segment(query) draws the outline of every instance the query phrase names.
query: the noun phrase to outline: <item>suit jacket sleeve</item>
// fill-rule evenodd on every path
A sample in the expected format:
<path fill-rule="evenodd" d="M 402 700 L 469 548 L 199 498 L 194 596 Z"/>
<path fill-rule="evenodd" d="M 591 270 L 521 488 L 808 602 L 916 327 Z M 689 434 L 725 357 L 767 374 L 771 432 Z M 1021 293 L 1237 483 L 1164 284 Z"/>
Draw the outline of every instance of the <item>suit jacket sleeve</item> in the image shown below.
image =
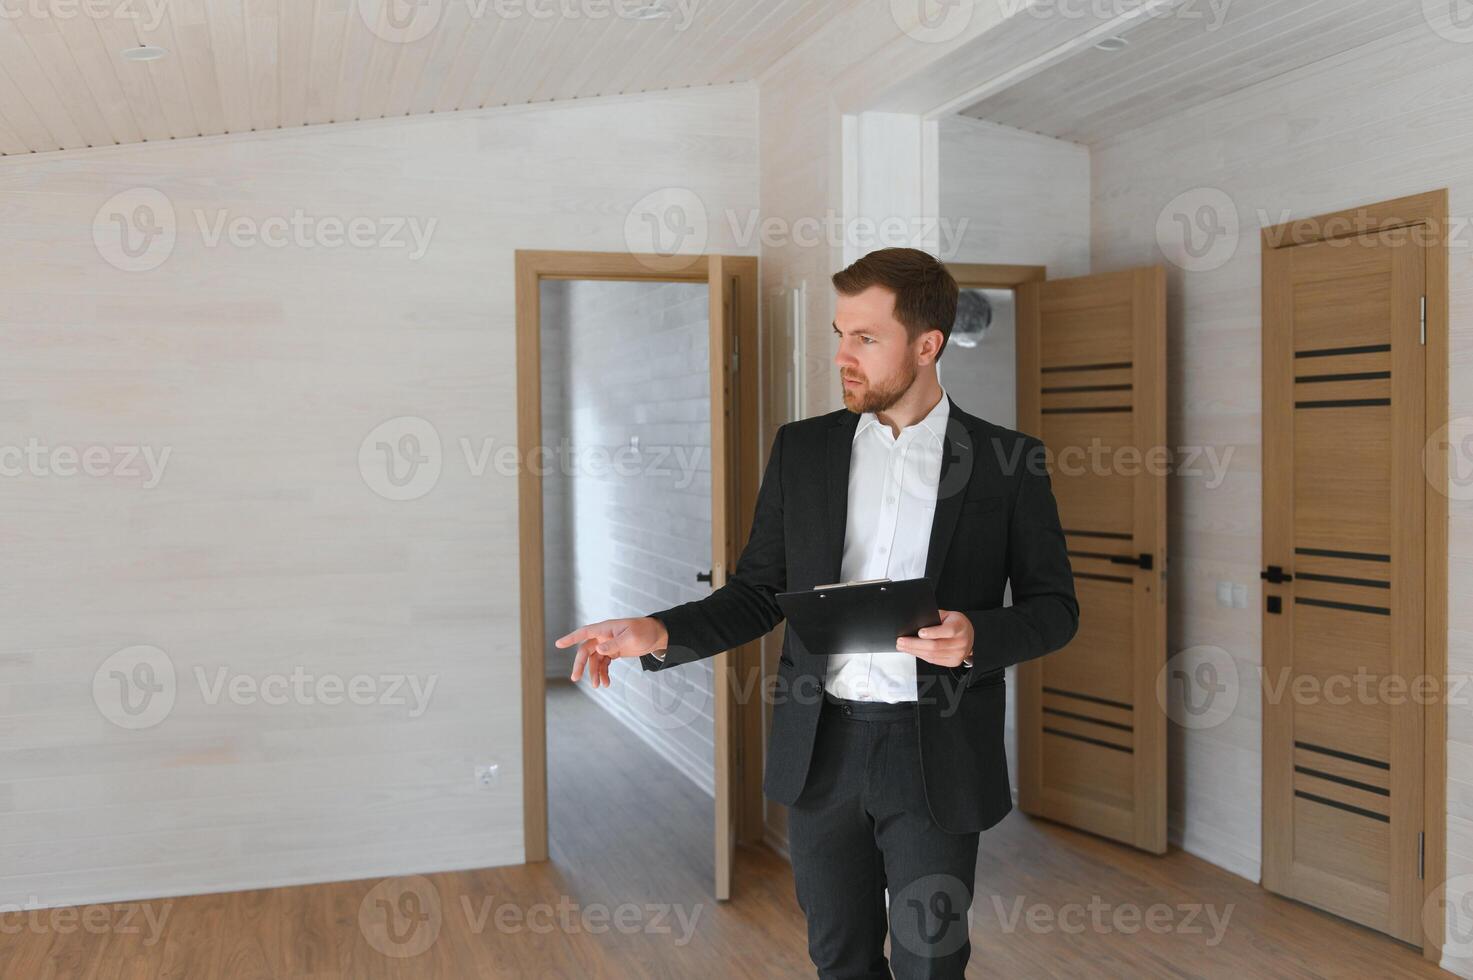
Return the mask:
<path fill-rule="evenodd" d="M 1044 443 L 1028 436 L 1021 462 L 1022 471 L 1010 518 L 1008 537 L 1008 570 L 1012 593 L 1012 606 L 962 611 L 974 624 L 975 636 L 971 678 L 1044 655 L 1065 646 L 1078 630 L 1079 612 L 1071 567 L 1046 464 Z"/>
<path fill-rule="evenodd" d="M 659 670 L 706 658 L 755 640 L 772 630 L 783 617 L 774 595 L 787 589 L 781 477 L 784 426 L 777 431 L 760 487 L 749 538 L 735 568 L 723 586 L 705 597 L 650 614 L 664 624 L 669 635 L 664 661 L 646 653 L 640 658 L 645 670 Z"/>

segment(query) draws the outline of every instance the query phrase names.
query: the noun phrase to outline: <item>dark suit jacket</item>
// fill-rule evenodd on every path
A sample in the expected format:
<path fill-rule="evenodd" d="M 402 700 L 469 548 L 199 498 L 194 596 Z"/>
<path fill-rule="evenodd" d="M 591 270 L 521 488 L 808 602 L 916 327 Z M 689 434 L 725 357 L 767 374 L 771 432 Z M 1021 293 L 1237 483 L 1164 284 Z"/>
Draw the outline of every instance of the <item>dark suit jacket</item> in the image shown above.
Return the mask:
<path fill-rule="evenodd" d="M 960 833 L 988 829 L 1012 807 L 1004 749 L 1004 667 L 1061 649 L 1077 632 L 1079 607 L 1041 440 L 969 415 L 951 402 L 925 575 L 933 581 L 939 607 L 963 612 L 974 625 L 973 667 L 945 668 L 917 659 L 919 759 L 932 818 L 944 830 Z M 717 654 L 762 637 L 784 618 L 774 595 L 839 581 L 846 526 L 851 448 L 860 415 L 843 408 L 830 414 L 783 424 L 777 432 L 763 478 L 748 541 L 729 580 L 709 596 L 651 614 L 666 626 L 669 636 L 665 661 L 641 657 L 645 670 L 665 669 Z M 764 781 L 765 796 L 792 805 L 804 789 L 818 723 L 828 656 L 809 654 L 791 629 L 785 635 L 776 686 Z M 1004 586 L 1011 581 L 1012 606 L 1003 608 Z"/>

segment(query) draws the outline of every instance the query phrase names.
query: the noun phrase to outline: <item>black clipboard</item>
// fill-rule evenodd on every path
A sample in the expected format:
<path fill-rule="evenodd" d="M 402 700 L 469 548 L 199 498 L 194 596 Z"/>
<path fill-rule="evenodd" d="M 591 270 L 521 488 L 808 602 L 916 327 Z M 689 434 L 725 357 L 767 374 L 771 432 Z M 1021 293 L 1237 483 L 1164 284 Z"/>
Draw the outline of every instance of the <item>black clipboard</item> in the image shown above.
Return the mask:
<path fill-rule="evenodd" d="M 775 597 L 787 620 L 808 653 L 818 655 L 882 652 L 895 652 L 895 640 L 902 636 L 914 636 L 923 627 L 939 625 L 941 621 L 931 580 L 925 577 L 902 580 L 877 579 L 815 587 L 809 590 L 779 593 Z"/>

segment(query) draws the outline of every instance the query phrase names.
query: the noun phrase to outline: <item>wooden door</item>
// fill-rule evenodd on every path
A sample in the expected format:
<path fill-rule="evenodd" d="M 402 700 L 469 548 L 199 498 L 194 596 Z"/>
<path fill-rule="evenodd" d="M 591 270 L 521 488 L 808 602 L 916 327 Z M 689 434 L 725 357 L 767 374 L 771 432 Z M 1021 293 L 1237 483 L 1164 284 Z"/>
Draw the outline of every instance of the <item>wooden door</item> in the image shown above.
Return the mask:
<path fill-rule="evenodd" d="M 1164 269 L 1151 267 L 1085 277 L 1029 283 L 1018 289 L 1017 341 L 1019 428 L 1042 439 L 1050 454 L 1050 476 L 1065 533 L 1081 612 L 1080 630 L 1066 648 L 1017 668 L 1019 798 L 1021 809 L 1161 854 L 1166 848 L 1166 717 L 1158 694 L 1166 645 L 1165 288 Z"/>
<path fill-rule="evenodd" d="M 754 350 L 757 325 L 757 258 L 714 256 L 708 257 L 711 462 L 712 589 L 724 585 L 746 539 L 752 504 L 745 489 L 753 470 L 739 466 L 741 460 L 754 458 L 755 373 L 739 369 L 744 346 Z M 713 664 L 714 773 L 715 791 L 715 853 L 714 896 L 719 900 L 730 899 L 737 839 L 749 837 L 753 768 L 744 763 L 761 755 L 746 750 L 752 739 L 750 719 L 761 703 L 739 700 L 747 665 L 759 659 L 756 643 L 716 655 Z M 760 775 L 758 771 L 756 799 L 760 802 Z"/>
<path fill-rule="evenodd" d="M 1263 886 L 1413 943 L 1421 941 L 1424 707 L 1410 686 L 1423 671 L 1425 610 L 1424 394 L 1426 385 L 1423 316 L 1428 291 L 1426 248 L 1409 235 L 1364 234 L 1307 241 L 1277 240 L 1269 229 L 1263 252 L 1263 638 Z"/>
<path fill-rule="evenodd" d="M 759 486 L 757 357 L 758 334 L 756 258 L 740 257 L 517 250 L 516 259 L 517 432 L 521 446 L 536 446 L 542 438 L 540 326 L 540 282 L 545 279 L 708 282 L 711 445 L 712 587 L 722 586 L 748 535 Z M 762 699 L 749 674 L 761 666 L 756 642 L 714 658 L 713 704 L 716 802 L 713 893 L 721 900 L 731 895 L 735 843 L 760 840 L 763 832 L 761 787 Z M 543 616 L 543 529 L 541 472 L 527 465 L 518 474 L 520 556 L 524 797 L 524 849 L 528 862 L 548 860 L 545 635 Z"/>

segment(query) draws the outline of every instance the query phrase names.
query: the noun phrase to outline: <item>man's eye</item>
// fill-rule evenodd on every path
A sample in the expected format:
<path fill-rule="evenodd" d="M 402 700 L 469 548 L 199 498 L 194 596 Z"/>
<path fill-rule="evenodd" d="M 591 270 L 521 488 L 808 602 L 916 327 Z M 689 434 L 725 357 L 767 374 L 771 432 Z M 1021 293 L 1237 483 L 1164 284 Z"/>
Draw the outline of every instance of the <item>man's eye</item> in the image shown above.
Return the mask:
<path fill-rule="evenodd" d="M 866 345 L 867 344 L 873 343 L 873 338 L 866 336 L 862 337 Z"/>

